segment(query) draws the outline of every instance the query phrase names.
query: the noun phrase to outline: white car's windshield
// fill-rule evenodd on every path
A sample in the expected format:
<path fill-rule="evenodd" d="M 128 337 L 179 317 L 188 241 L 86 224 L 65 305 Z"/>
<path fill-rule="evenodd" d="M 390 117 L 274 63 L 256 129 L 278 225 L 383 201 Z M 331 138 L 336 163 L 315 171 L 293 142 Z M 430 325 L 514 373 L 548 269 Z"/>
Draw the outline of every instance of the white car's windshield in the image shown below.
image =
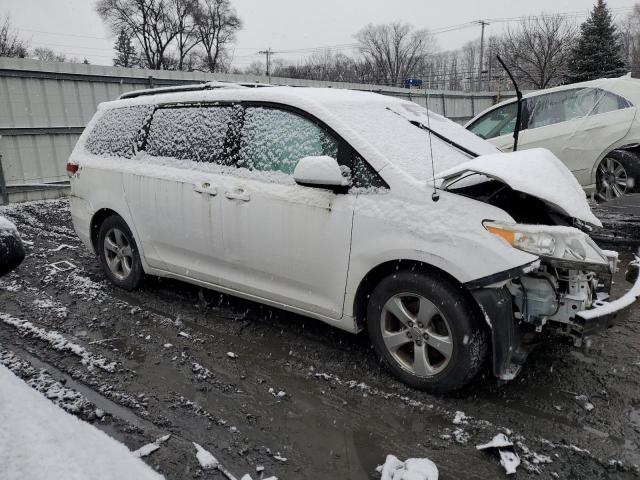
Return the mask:
<path fill-rule="evenodd" d="M 429 141 L 427 132 L 411 124 L 409 120 L 416 121 L 424 125 L 430 124 L 432 129 L 450 140 L 479 155 L 499 152 L 494 146 L 472 134 L 453 122 L 432 112 L 427 119 L 427 110 L 417 104 L 390 99 L 372 102 L 340 103 L 331 106 L 332 111 L 388 159 L 407 173 L 419 180 L 426 180 L 432 177 L 432 169 L 429 150 Z M 446 170 L 469 160 L 469 156 L 434 135 L 432 139 L 435 173 Z"/>

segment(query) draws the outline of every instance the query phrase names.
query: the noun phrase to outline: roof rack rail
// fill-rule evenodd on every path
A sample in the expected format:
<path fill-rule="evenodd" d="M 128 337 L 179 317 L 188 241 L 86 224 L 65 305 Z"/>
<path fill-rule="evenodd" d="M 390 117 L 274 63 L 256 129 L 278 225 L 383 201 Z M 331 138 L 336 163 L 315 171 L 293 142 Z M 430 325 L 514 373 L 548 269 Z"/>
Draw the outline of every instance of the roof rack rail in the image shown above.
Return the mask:
<path fill-rule="evenodd" d="M 128 99 L 159 94 L 209 90 L 211 89 L 228 88 L 232 89 L 239 88 L 255 88 L 268 87 L 273 86 L 268 84 L 244 82 L 240 83 L 220 81 L 211 81 L 198 84 L 192 84 L 163 87 L 148 89 L 136 90 L 119 95 L 119 99 Z"/>

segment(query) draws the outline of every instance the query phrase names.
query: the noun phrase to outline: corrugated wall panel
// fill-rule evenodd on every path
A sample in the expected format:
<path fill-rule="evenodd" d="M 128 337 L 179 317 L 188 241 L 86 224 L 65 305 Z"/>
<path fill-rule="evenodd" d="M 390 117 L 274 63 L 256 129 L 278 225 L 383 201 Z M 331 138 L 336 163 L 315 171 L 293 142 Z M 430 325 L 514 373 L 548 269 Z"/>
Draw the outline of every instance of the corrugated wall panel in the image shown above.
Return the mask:
<path fill-rule="evenodd" d="M 8 185 L 57 182 L 66 180 L 65 163 L 80 134 L 61 131 L 61 127 L 83 128 L 92 117 L 99 103 L 112 100 L 127 91 L 149 87 L 149 76 L 153 77 L 156 86 L 188 82 L 213 80 L 269 83 L 302 86 L 345 88 L 374 91 L 413 101 L 422 106 L 427 105 L 427 93 L 423 91 L 381 86 L 307 80 L 272 78 L 256 75 L 211 74 L 200 72 L 184 72 L 158 71 L 78 64 L 51 63 L 11 58 L 0 58 L 0 129 L 28 129 L 21 131 L 12 130 L 0 140 L 0 151 L 5 178 Z M 428 98 L 429 109 L 462 123 L 494 103 L 492 94 L 470 94 L 458 92 L 430 92 Z"/>

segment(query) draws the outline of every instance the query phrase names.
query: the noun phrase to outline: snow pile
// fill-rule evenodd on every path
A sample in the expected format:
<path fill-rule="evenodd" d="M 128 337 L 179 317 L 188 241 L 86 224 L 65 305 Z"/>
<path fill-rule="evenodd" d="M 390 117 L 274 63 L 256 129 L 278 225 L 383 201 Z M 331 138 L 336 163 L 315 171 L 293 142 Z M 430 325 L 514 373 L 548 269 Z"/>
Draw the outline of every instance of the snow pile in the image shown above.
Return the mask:
<path fill-rule="evenodd" d="M 385 464 L 377 467 L 377 471 L 381 474 L 380 480 L 438 480 L 439 474 L 437 467 L 431 460 L 424 458 L 411 458 L 403 462 L 393 455 L 387 455 Z"/>
<path fill-rule="evenodd" d="M 53 349 L 63 352 L 67 352 L 80 357 L 82 364 L 87 366 L 89 369 L 98 368 L 110 373 L 114 373 L 116 366 L 116 362 L 111 362 L 101 356 L 93 355 L 81 346 L 68 340 L 62 335 L 56 331 L 49 331 L 34 325 L 28 321 L 16 318 L 8 314 L 0 313 L 0 321 L 12 326 L 24 335 L 28 335 L 37 338 L 50 344 Z"/>
<path fill-rule="evenodd" d="M 64 412 L 28 386 L 4 367 L 0 366 L 0 457 L 0 477 L 4 480 L 159 480 L 163 478 L 137 458 L 133 457 L 127 448 L 101 431 Z"/>

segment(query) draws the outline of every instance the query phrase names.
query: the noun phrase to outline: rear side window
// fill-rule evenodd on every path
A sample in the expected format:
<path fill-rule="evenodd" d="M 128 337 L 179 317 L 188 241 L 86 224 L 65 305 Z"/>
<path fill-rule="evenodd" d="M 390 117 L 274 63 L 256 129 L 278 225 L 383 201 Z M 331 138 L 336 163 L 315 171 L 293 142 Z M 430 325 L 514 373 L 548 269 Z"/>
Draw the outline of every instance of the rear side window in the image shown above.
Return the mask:
<path fill-rule="evenodd" d="M 234 107 L 228 106 L 211 106 L 199 107 L 182 107 L 160 108 L 154 112 L 150 126 L 145 149 L 149 155 L 160 157 L 169 157 L 184 160 L 215 163 L 225 165 L 230 162 L 226 142 L 227 132 Z"/>
<path fill-rule="evenodd" d="M 321 156 L 325 155 L 337 159 L 338 147 L 338 141 L 320 126 L 307 118 L 292 112 L 272 108 L 254 107 L 248 107 L 245 113 L 239 152 L 238 167 L 261 171 L 279 171 L 291 176 L 299 160 L 307 156 Z"/>
<path fill-rule="evenodd" d="M 495 109 L 486 114 L 471 125 L 468 129 L 483 139 L 489 139 L 508 134 L 513 133 L 515 129 L 517 114 L 517 103 L 511 103 Z"/>
<path fill-rule="evenodd" d="M 152 107 L 148 106 L 133 106 L 108 110 L 99 118 L 94 127 L 87 137 L 85 148 L 91 153 L 98 155 L 112 156 L 128 158 L 132 158 L 134 154 L 134 145 L 137 134 L 142 125 L 145 118 L 150 114 Z"/>

